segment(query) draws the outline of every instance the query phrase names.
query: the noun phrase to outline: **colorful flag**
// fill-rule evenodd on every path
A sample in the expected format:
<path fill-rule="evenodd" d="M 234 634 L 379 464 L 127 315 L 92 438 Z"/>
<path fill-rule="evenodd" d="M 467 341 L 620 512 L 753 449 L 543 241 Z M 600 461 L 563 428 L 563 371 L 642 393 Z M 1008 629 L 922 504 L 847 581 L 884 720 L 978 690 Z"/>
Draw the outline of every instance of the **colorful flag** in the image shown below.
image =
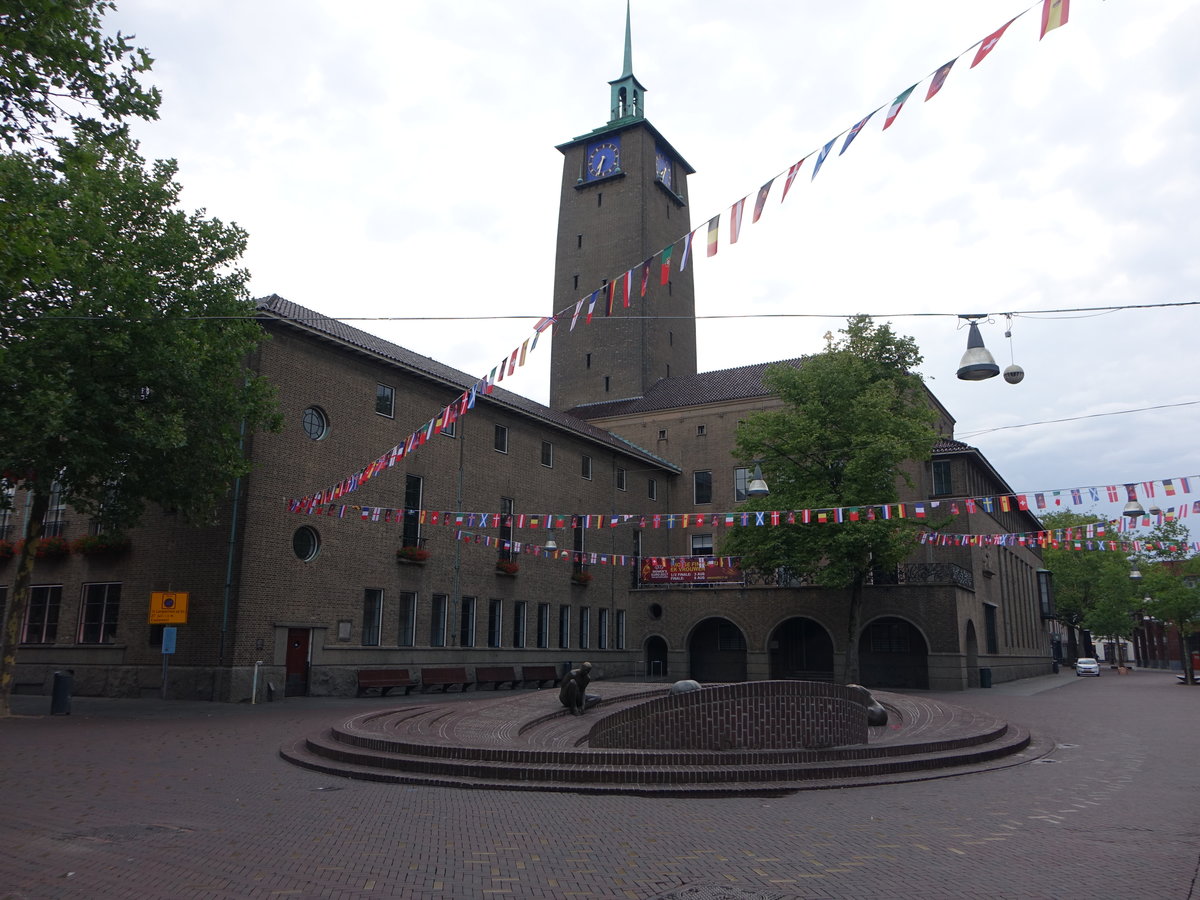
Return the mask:
<path fill-rule="evenodd" d="M 1067 23 L 1069 15 L 1069 0 L 1044 0 L 1043 7 L 1040 34 L 1039 39 L 1043 38 L 1047 32 Z"/>
<path fill-rule="evenodd" d="M 972 68 L 979 64 L 994 48 L 1008 27 L 1015 21 L 1015 17 L 1007 22 L 1000 28 L 988 36 L 980 42 L 979 47 L 970 67 Z"/>
<path fill-rule="evenodd" d="M 691 246 L 695 230 L 686 235 L 683 239 L 683 249 L 681 254 L 680 267 L 680 272 L 685 271 Z"/>
<path fill-rule="evenodd" d="M 630 269 L 622 276 L 623 308 L 629 308 L 631 299 L 633 271 Z"/>
<path fill-rule="evenodd" d="M 607 286 L 606 315 L 611 316 L 614 308 L 616 293 L 617 281 L 612 281 Z"/>
<path fill-rule="evenodd" d="M 839 152 L 839 156 L 844 154 L 850 144 L 878 109 L 876 109 L 867 115 L 851 128 Z"/>
<path fill-rule="evenodd" d="M 517 348 L 513 350 L 508 363 L 508 375 L 513 375 L 516 367 L 519 353 L 521 348 Z"/>
<path fill-rule="evenodd" d="M 820 168 L 827 157 L 832 146 L 836 139 L 836 137 L 825 144 L 819 154 L 814 166 L 813 174 L 810 178 L 810 182 L 814 180 Z"/>
<path fill-rule="evenodd" d="M 1181 477 L 1179 480 L 1179 485 L 1183 492 L 1184 493 L 1190 493 L 1190 487 L 1189 478 L 1185 477 Z"/>
<path fill-rule="evenodd" d="M 1176 490 L 1172 479 L 1164 479 L 1162 483 L 1164 488 L 1165 496 L 1175 496 Z"/>
<path fill-rule="evenodd" d="M 660 285 L 667 285 L 670 278 L 670 262 L 674 246 L 673 244 L 662 251 L 660 259 L 661 268 L 660 281 Z"/>
<path fill-rule="evenodd" d="M 939 68 L 933 75 L 925 100 L 927 101 L 937 94 L 944 84 L 948 76 L 953 65 L 956 60 L 952 60 Z"/>
<path fill-rule="evenodd" d="M 592 292 L 589 299 L 585 322 L 586 325 L 591 322 L 594 309 L 598 296 L 599 292 L 598 290 Z"/>
<path fill-rule="evenodd" d="M 648 258 L 643 263 L 641 268 L 640 297 L 644 298 L 647 291 L 649 281 L 652 262 L 652 258 Z"/>
<path fill-rule="evenodd" d="M 532 351 L 536 349 L 537 343 L 540 336 L 546 329 L 557 322 L 557 315 L 554 316 L 541 318 L 535 326 L 535 335 L 529 349 Z"/>
<path fill-rule="evenodd" d="M 893 100 L 885 119 L 883 130 L 886 130 L 894 121 L 906 101 L 917 85 L 915 84 L 901 93 Z"/>
<path fill-rule="evenodd" d="M 709 220 L 707 228 L 707 257 L 715 256 L 718 251 L 719 229 L 719 223 L 720 213 Z"/>
<path fill-rule="evenodd" d="M 573 331 L 580 313 L 580 311 L 584 301 L 581 298 L 577 303 L 574 310 L 571 321 L 569 331 Z M 595 292 L 593 292 L 592 297 L 594 303 Z"/>
<path fill-rule="evenodd" d="M 755 223 L 759 220 L 769 194 L 774 178 L 763 185 L 758 192 L 751 223 Z"/>
<path fill-rule="evenodd" d="M 1116 485 L 1106 486 L 1107 497 L 1109 502 L 1117 502 L 1119 498 L 1118 495 L 1118 489 Z"/>
<path fill-rule="evenodd" d="M 747 198 L 744 197 L 732 205 L 730 211 L 730 244 L 736 243 L 739 236 L 743 218 L 744 205 Z"/>
<path fill-rule="evenodd" d="M 787 176 L 781 198 L 781 204 L 786 198 L 786 196 L 800 168 L 807 157 L 804 157 L 790 167 Z"/>

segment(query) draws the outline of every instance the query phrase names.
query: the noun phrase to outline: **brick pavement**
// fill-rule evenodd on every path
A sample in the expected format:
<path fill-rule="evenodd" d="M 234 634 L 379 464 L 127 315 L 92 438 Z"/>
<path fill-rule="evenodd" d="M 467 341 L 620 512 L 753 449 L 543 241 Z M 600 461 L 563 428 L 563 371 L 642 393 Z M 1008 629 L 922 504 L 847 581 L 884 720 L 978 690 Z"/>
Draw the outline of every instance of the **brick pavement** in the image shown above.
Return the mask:
<path fill-rule="evenodd" d="M 1195 758 L 1200 689 L 1179 686 L 1170 673 L 1140 672 L 1122 677 L 1107 672 L 1098 680 L 1063 675 L 962 693 L 927 695 L 1019 722 L 1057 747 L 1037 763 L 962 777 L 772 797 L 690 799 L 471 791 L 355 782 L 297 768 L 277 758 L 280 742 L 355 710 L 392 708 L 410 698 L 304 699 L 257 706 L 76 699 L 71 717 L 48 717 L 48 697 L 14 697 L 18 712 L 37 714 L 0 721 L 0 841 L 0 898 L 568 898 L 895 898 L 1054 898 L 1087 895 L 1195 900 L 1200 834 L 1199 776 L 1195 764 L 1180 762 L 1180 748 Z"/>

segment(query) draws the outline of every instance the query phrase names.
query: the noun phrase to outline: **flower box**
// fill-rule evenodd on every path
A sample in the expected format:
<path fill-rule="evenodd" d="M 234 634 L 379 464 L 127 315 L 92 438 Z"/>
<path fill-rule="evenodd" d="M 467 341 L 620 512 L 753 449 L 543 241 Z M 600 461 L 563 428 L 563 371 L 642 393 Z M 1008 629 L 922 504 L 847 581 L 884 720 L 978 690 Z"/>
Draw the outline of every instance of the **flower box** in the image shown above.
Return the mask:
<path fill-rule="evenodd" d="M 403 546 L 397 549 L 396 556 L 398 562 L 404 564 L 423 564 L 430 556 L 430 552 L 423 547 L 411 546 Z"/>
<path fill-rule="evenodd" d="M 71 546 L 72 552 L 85 556 L 114 556 L 130 551 L 131 543 L 127 536 L 111 534 L 100 534 L 98 535 L 88 535 L 77 539 Z"/>
<path fill-rule="evenodd" d="M 35 559 L 47 560 L 64 558 L 70 554 L 71 546 L 63 537 L 47 537 L 38 539 L 34 547 L 32 554 Z M 23 550 L 24 541 L 19 541 L 14 548 L 14 554 L 20 554 Z"/>
<path fill-rule="evenodd" d="M 591 582 L 593 578 L 592 574 L 585 572 L 576 572 L 571 575 L 571 582 L 577 585 L 585 586 Z"/>
<path fill-rule="evenodd" d="M 515 575 L 519 570 L 519 566 L 517 562 L 510 560 L 499 560 L 496 564 L 496 569 L 498 573 L 508 575 Z"/>
<path fill-rule="evenodd" d="M 0 540 L 0 563 L 6 562 L 12 558 L 16 551 L 15 546 L 12 542 L 5 540 Z"/>

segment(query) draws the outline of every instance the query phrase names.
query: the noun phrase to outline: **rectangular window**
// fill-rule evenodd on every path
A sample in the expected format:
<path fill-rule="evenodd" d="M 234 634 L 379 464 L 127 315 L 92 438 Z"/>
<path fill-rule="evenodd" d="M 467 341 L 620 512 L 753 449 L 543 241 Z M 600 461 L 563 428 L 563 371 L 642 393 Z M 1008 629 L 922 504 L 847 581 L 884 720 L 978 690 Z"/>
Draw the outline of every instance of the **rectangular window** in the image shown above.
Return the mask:
<path fill-rule="evenodd" d="M 43 520 L 43 537 L 64 537 L 66 529 L 66 507 L 63 501 L 61 489 L 57 481 L 52 482 L 48 509 Z"/>
<path fill-rule="evenodd" d="M 407 474 L 405 484 L 403 523 L 401 538 L 402 546 L 418 547 L 421 542 L 421 534 L 420 511 L 423 500 L 423 479 L 419 476 Z"/>
<path fill-rule="evenodd" d="M 626 491 L 626 469 L 622 467 L 617 467 L 615 471 L 615 483 L 617 490 Z"/>
<path fill-rule="evenodd" d="M 659 429 L 657 439 L 660 440 L 667 440 L 667 429 Z"/>
<path fill-rule="evenodd" d="M 746 501 L 748 498 L 749 469 L 745 467 L 739 467 L 734 469 L 734 502 L 740 503 Z"/>
<path fill-rule="evenodd" d="M 587 480 L 592 480 L 592 458 L 586 454 L 581 457 L 581 477 Z"/>
<path fill-rule="evenodd" d="M 40 643 L 53 644 L 56 639 L 62 596 L 62 585 L 42 585 L 31 587 L 22 639 L 22 643 Z"/>
<path fill-rule="evenodd" d="M 713 536 L 710 532 L 709 534 L 691 534 L 690 539 L 692 556 L 713 556 Z"/>
<path fill-rule="evenodd" d="M 590 607 L 581 607 L 579 614 L 579 649 L 589 649 L 590 645 Z"/>
<path fill-rule="evenodd" d="M 620 609 L 616 611 L 616 649 L 625 649 L 626 643 L 626 611 Z"/>
<path fill-rule="evenodd" d="M 464 596 L 461 601 L 459 645 L 463 647 L 475 647 L 476 607 L 476 598 Z"/>
<path fill-rule="evenodd" d="M 648 499 L 653 500 L 657 500 L 657 481 L 653 478 L 649 478 L 647 482 L 647 491 Z"/>
<path fill-rule="evenodd" d="M 375 410 L 377 414 L 391 418 L 394 416 L 394 388 L 390 386 L 382 384 L 377 384 L 377 392 L 375 404 Z"/>
<path fill-rule="evenodd" d="M 85 584 L 78 637 L 78 643 L 89 644 L 114 643 L 116 634 L 119 614 L 121 583 Z"/>
<path fill-rule="evenodd" d="M 608 638 L 609 610 L 601 607 L 598 611 L 598 633 L 597 637 L 598 641 L 597 648 L 603 650 L 608 649 Z"/>
<path fill-rule="evenodd" d="M 361 643 L 365 646 L 378 646 L 380 641 L 383 607 L 383 589 L 365 589 L 363 600 L 362 640 Z"/>
<path fill-rule="evenodd" d="M 415 623 L 417 596 L 415 592 L 404 591 L 398 594 L 398 610 L 399 616 L 397 640 L 398 646 L 405 647 L 414 646 L 415 638 Z"/>
<path fill-rule="evenodd" d="M 4 480 L 0 480 L 0 540 L 11 540 L 13 531 L 13 504 L 15 492 L 15 486 L 7 484 Z"/>
<path fill-rule="evenodd" d="M 448 423 L 444 424 L 441 433 L 444 436 L 452 438 L 456 437 L 456 420 L 453 420 Z"/>
<path fill-rule="evenodd" d="M 525 600 L 514 601 L 513 616 L 512 643 L 513 648 L 524 648 L 526 639 L 526 626 L 527 604 Z"/>
<path fill-rule="evenodd" d="M 712 475 L 711 471 L 696 471 L 694 474 L 694 504 L 707 504 L 712 502 Z"/>
<path fill-rule="evenodd" d="M 696 436 L 706 436 L 706 424 L 700 424 L 696 426 Z"/>
<path fill-rule="evenodd" d="M 541 465 L 545 467 L 553 467 L 553 443 L 549 441 L 541 441 L 541 458 L 540 456 Z"/>
<path fill-rule="evenodd" d="M 952 493 L 951 464 L 949 460 L 937 460 L 932 463 L 932 493 L 935 495 L 948 495 Z"/>
<path fill-rule="evenodd" d="M 516 504 L 512 498 L 501 497 L 500 504 L 501 524 L 498 532 L 499 548 L 498 560 L 512 560 L 514 556 L 511 546 L 513 535 L 513 518 Z"/>
<path fill-rule="evenodd" d="M 548 648 L 548 636 L 550 607 L 550 603 L 538 603 L 536 646 L 543 649 Z"/>
<path fill-rule="evenodd" d="M 507 454 L 508 450 L 508 427 L 498 424 L 494 426 L 494 449 L 498 452 Z"/>
<path fill-rule="evenodd" d="M 569 605 L 559 605 L 559 626 L 558 645 L 560 649 L 570 649 L 570 631 L 571 609 Z"/>
<path fill-rule="evenodd" d="M 989 654 L 998 654 L 997 607 L 993 605 L 984 603 L 984 608 L 985 620 L 986 652 Z"/>
<path fill-rule="evenodd" d="M 430 647 L 446 647 L 447 617 L 447 594 L 433 594 L 431 600 L 430 639 Z"/>
<path fill-rule="evenodd" d="M 502 643 L 502 617 L 503 601 L 499 599 L 490 599 L 488 609 L 488 648 L 499 648 Z"/>

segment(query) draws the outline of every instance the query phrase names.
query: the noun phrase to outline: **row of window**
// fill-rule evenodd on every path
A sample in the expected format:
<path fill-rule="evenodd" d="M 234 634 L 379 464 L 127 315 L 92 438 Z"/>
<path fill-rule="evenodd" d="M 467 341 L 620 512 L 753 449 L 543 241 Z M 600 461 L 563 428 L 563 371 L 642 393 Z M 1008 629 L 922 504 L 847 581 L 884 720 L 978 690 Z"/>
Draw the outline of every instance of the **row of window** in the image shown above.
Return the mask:
<path fill-rule="evenodd" d="M 83 585 L 81 606 L 74 641 L 80 644 L 102 644 L 115 642 L 120 606 L 121 583 L 93 583 Z M 25 644 L 54 644 L 58 641 L 63 590 L 62 585 L 36 585 L 31 588 L 21 634 L 21 642 Z M 5 600 L 6 588 L 0 587 L 0 608 Z"/>
<path fill-rule="evenodd" d="M 526 600 L 509 601 L 506 620 L 506 601 L 499 599 L 486 600 L 486 635 L 478 635 L 478 618 L 481 606 L 477 597 L 465 596 L 457 603 L 457 613 L 452 609 L 449 594 L 433 593 L 429 599 L 429 623 L 428 646 L 433 647 L 459 646 L 467 648 L 476 647 L 481 636 L 489 648 L 511 647 L 549 649 L 551 640 L 551 604 L 545 601 L 530 605 Z M 610 611 L 607 607 L 594 610 L 587 605 L 576 609 L 573 629 L 573 607 L 560 603 L 557 614 L 557 649 L 592 649 L 600 650 L 625 648 L 626 614 L 624 610 L 615 610 L 615 623 L 610 623 Z M 383 589 L 367 588 L 364 592 L 360 643 L 365 646 L 379 646 L 384 643 L 385 593 Z M 400 591 L 397 595 L 397 629 L 395 644 L 401 647 L 415 647 L 419 597 L 416 592 Z M 349 640 L 348 629 L 339 628 L 339 635 Z M 457 642 L 452 644 L 452 628 L 457 625 Z"/>

